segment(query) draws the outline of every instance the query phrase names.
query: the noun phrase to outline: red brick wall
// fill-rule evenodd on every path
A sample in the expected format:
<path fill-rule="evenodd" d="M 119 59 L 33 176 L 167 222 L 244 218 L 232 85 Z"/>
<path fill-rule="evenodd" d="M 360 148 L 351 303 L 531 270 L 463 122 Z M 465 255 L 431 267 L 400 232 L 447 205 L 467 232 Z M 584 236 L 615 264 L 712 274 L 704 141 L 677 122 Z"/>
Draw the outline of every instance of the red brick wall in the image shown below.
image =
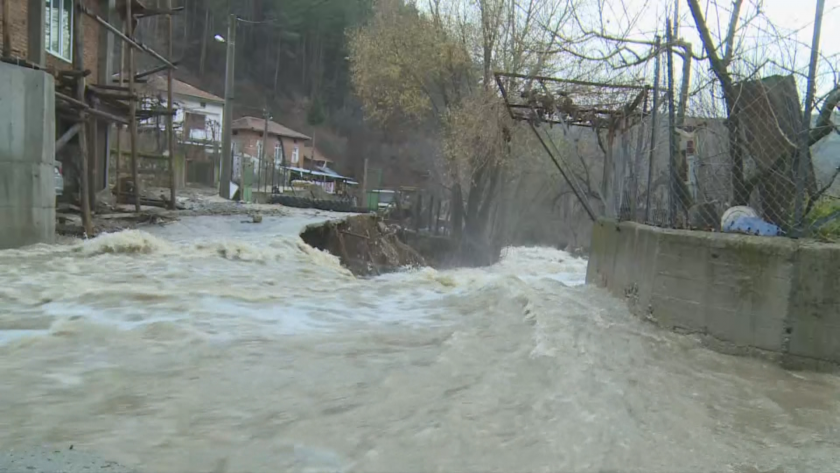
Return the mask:
<path fill-rule="evenodd" d="M 283 137 L 282 142 L 288 166 L 303 167 L 303 158 L 304 154 L 309 152 L 308 143 L 301 140 L 294 140 L 289 138 Z M 258 158 L 258 152 L 257 143 L 262 140 L 262 133 L 250 130 L 236 130 L 233 139 L 238 144 L 238 148 L 241 152 Z M 270 134 L 267 140 L 267 155 L 269 159 L 273 157 L 275 147 L 278 142 L 278 137 Z M 295 164 L 291 163 L 291 158 L 294 146 L 298 146 L 300 161 Z"/>
<path fill-rule="evenodd" d="M 28 53 L 28 6 L 29 0 L 4 0 L 11 2 L 9 6 L 10 10 L 9 26 L 11 33 L 12 57 L 26 58 Z M 88 77 L 88 81 L 96 83 L 97 79 L 99 50 L 99 31 L 101 27 L 95 20 L 83 14 L 82 22 L 84 33 L 84 67 L 93 73 Z M 72 64 L 54 56 L 47 52 L 46 57 L 47 66 L 56 70 L 72 70 Z M 85 5 L 94 12 L 99 13 L 98 0 L 85 0 Z M 4 36 L 2 22 L 0 22 L 0 50 L 2 50 L 2 44 Z"/>
<path fill-rule="evenodd" d="M 25 58 L 27 53 L 27 42 L 28 44 L 26 24 L 27 25 L 28 0 L 11 0 L 9 5 L 10 13 L 10 17 L 8 21 L 11 33 L 12 57 Z M 5 34 L 3 23 L 5 22 L 0 22 L 0 51 L 2 51 L 3 41 Z M 0 11 L 1 16 L 3 11 Z"/>

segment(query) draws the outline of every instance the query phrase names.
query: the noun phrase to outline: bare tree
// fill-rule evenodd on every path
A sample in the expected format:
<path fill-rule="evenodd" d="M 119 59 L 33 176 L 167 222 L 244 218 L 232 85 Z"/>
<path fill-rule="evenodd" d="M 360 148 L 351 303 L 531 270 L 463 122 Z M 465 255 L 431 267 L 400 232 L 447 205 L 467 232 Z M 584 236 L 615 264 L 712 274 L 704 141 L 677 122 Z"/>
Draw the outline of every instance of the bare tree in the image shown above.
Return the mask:
<path fill-rule="evenodd" d="M 809 146 L 814 144 L 829 134 L 834 127 L 830 114 L 840 102 L 840 89 L 836 88 L 826 97 L 816 126 L 811 130 L 801 130 L 802 111 L 794 78 L 790 74 L 787 79 L 771 77 L 755 79 L 766 62 L 745 61 L 752 71 L 744 80 L 736 81 L 733 67 L 739 59 L 735 40 L 743 7 L 743 0 L 734 0 L 728 27 L 720 42 L 716 43 L 710 31 L 698 0 L 688 0 L 691 15 L 706 52 L 711 69 L 721 87 L 725 104 L 732 162 L 733 204 L 747 205 L 754 190 L 759 190 L 765 217 L 783 226 L 791 224 L 788 219 L 794 196 L 794 173 L 796 159 L 810 159 L 810 156 L 799 156 L 797 138 L 800 133 L 807 132 Z M 750 177 L 745 170 L 745 159 L 748 154 L 755 160 L 759 169 Z M 808 189 L 812 196 L 817 195 L 812 167 L 808 166 L 810 175 Z M 747 17 L 752 19 L 760 13 L 756 13 Z"/>

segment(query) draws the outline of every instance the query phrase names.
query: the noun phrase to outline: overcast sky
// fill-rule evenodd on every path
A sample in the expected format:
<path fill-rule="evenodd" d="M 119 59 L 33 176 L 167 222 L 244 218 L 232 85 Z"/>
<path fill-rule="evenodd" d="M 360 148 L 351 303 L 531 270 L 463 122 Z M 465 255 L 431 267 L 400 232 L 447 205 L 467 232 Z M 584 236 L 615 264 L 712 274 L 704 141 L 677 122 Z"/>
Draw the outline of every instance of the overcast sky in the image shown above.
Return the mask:
<path fill-rule="evenodd" d="M 746 31 L 744 47 L 748 54 L 763 57 L 773 57 L 786 64 L 795 64 L 795 69 L 803 74 L 807 74 L 816 8 L 816 0 L 745 0 L 741 17 L 754 13 L 756 3 L 762 4 L 763 18 L 754 19 Z M 617 29 L 625 28 L 634 15 L 637 22 L 633 33 L 649 39 L 654 31 L 662 31 L 665 15 L 674 10 L 674 0 L 605 0 L 605 17 L 619 19 Z M 840 0 L 826 0 L 820 46 L 822 54 L 829 57 L 828 61 L 822 60 L 820 66 L 819 92 L 827 92 L 836 80 L 831 73 L 832 65 L 834 69 L 840 68 Z M 709 5 L 707 22 L 713 35 L 726 32 L 732 0 L 701 0 L 701 6 Z M 701 43 L 686 0 L 679 0 L 680 36 L 693 44 L 696 53 L 700 53 Z M 781 34 L 791 38 L 780 43 L 774 40 L 773 25 Z M 720 11 L 723 16 L 719 19 L 715 11 Z M 626 12 L 621 8 L 626 4 Z M 765 73 L 775 72 L 768 69 Z"/>

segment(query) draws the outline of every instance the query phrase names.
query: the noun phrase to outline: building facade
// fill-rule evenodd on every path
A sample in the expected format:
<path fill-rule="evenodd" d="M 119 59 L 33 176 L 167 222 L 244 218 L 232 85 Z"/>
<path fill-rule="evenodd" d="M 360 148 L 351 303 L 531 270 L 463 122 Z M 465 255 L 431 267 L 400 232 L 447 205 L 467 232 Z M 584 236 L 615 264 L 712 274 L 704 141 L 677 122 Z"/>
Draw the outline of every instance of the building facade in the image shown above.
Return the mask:
<path fill-rule="evenodd" d="M 83 55 L 82 66 L 89 73 L 85 79 L 87 84 L 107 84 L 112 74 L 113 64 L 112 52 L 115 42 L 114 35 L 88 15 L 80 15 L 74 6 L 74 0 L 8 0 L 9 17 L 0 22 L 0 52 L 7 62 L 17 62 L 25 67 L 41 69 L 53 75 L 74 69 L 74 38 L 77 22 L 81 26 Z M 89 179 L 92 194 L 107 186 L 107 159 L 110 123 L 103 120 L 93 119 L 88 129 L 88 143 L 93 155 L 89 165 Z M 118 11 L 118 3 L 124 4 L 124 0 L 83 0 L 82 4 L 87 10 L 112 24 L 121 25 L 123 20 Z M 65 181 L 69 191 L 79 182 L 78 170 L 75 164 L 79 150 L 75 145 L 69 145 L 56 153 L 56 160 L 67 175 Z M 55 138 L 60 137 L 76 123 L 72 120 L 66 120 L 63 115 L 55 113 Z M 6 36 L 10 39 L 9 44 L 3 43 Z"/>
<path fill-rule="evenodd" d="M 85 69 L 92 72 L 86 79 L 91 83 L 105 83 L 108 77 L 110 58 L 108 46 L 113 44 L 113 38 L 94 20 L 87 15 L 77 18 L 73 0 L 11 0 L 8 8 L 10 16 L 7 21 L 0 22 L 0 49 L 8 48 L 11 58 L 24 59 L 30 63 L 52 71 L 67 71 L 72 69 L 74 52 L 72 48 L 75 22 L 82 21 L 84 57 L 83 64 Z M 119 23 L 119 18 L 113 0 L 84 0 L 83 5 L 94 13 L 106 19 L 110 16 L 113 23 Z M 3 45 L 3 40 L 6 36 L 3 27 L 7 24 L 9 28 L 10 46 Z"/>
<path fill-rule="evenodd" d="M 265 156 L 277 169 L 284 164 L 290 167 L 303 167 L 305 155 L 311 151 L 311 137 L 269 120 L 268 127 L 268 135 L 265 141 L 267 149 Z M 240 155 L 247 159 L 258 160 L 261 154 L 263 143 L 263 133 L 265 129 L 265 122 L 262 118 L 250 117 L 245 117 L 234 120 L 232 128 L 232 138 L 235 155 Z"/>
<path fill-rule="evenodd" d="M 173 106 L 175 113 L 173 120 L 173 128 L 177 142 L 175 153 L 178 159 L 184 158 L 183 169 L 178 171 L 178 184 L 182 186 L 191 183 L 215 186 L 220 174 L 220 164 L 219 160 L 224 112 L 224 99 L 180 80 L 173 79 Z M 160 74 L 151 78 L 144 89 L 147 99 L 163 107 L 167 107 L 167 78 Z M 144 121 L 143 126 L 146 130 L 160 135 L 166 132 L 166 120 L 162 117 Z"/>

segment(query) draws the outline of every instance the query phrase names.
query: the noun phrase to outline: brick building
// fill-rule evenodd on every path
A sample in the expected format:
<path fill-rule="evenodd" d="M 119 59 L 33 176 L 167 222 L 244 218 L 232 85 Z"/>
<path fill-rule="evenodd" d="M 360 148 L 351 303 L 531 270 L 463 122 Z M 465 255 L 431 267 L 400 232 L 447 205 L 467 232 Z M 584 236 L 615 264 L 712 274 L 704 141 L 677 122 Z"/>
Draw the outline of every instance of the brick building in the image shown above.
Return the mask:
<path fill-rule="evenodd" d="M 42 69 L 53 75 L 74 69 L 73 37 L 76 33 L 76 22 L 81 22 L 83 55 L 82 67 L 90 72 L 85 79 L 88 84 L 107 84 L 113 70 L 113 59 L 109 51 L 113 50 L 115 36 L 88 15 L 80 15 L 76 9 L 74 0 L 7 0 L 9 16 L 0 21 L 0 53 L 5 61 Z M 94 155 L 89 167 L 92 193 L 102 189 L 107 185 L 107 154 L 110 122 L 103 120 L 94 120 L 88 130 L 88 142 Z M 122 18 L 118 13 L 120 4 L 125 5 L 124 0 L 82 0 L 82 6 L 114 25 L 122 25 Z M 72 176 L 78 148 L 71 144 L 56 154 L 57 161 L 70 165 L 63 168 L 72 175 L 65 184 L 72 188 L 77 176 Z M 61 136 L 75 123 L 57 112 L 55 120 L 56 139 Z"/>
<path fill-rule="evenodd" d="M 105 83 L 108 77 L 105 73 L 110 66 L 102 62 L 110 62 L 110 57 L 107 53 L 109 45 L 113 45 L 113 38 L 90 17 L 77 18 L 73 0 L 11 0 L 9 7 L 10 18 L 0 23 L 0 49 L 5 50 L 4 38 L 6 38 L 5 23 L 9 25 L 10 48 L 11 58 L 22 59 L 51 71 L 66 71 L 72 69 L 73 54 L 72 47 L 75 21 L 82 21 L 84 57 L 84 68 L 92 72 L 86 79 L 92 83 Z M 114 0 L 84 0 L 82 4 L 90 10 L 115 24 L 119 23 Z"/>
<path fill-rule="evenodd" d="M 266 140 L 267 151 L 266 157 L 278 165 L 284 161 L 288 167 L 304 167 L 304 157 L 311 154 L 311 137 L 269 120 L 268 129 L 268 136 Z M 251 117 L 243 117 L 233 121 L 232 130 L 235 153 L 255 158 L 259 158 L 263 140 L 262 137 L 266 122 L 261 118 Z"/>

